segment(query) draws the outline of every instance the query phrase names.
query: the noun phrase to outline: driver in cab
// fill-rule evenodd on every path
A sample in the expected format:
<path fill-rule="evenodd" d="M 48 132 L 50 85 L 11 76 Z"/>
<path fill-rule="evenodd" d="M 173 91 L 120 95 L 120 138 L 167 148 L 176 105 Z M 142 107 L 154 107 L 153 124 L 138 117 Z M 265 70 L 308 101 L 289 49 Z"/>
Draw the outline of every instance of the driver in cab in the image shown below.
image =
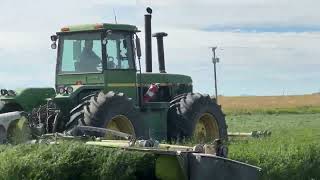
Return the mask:
<path fill-rule="evenodd" d="M 79 70 L 82 72 L 96 72 L 98 71 L 97 68 L 101 62 L 101 60 L 99 56 L 92 50 L 93 46 L 93 40 L 86 40 L 85 43 L 85 45 L 81 53 L 80 58 L 80 63 Z"/>

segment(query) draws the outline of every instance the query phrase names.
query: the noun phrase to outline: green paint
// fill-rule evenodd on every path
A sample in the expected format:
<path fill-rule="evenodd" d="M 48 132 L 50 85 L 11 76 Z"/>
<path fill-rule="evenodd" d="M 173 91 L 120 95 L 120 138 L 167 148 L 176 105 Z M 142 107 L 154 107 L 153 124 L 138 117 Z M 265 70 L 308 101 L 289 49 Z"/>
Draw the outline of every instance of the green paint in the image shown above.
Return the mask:
<path fill-rule="evenodd" d="M 143 114 L 144 122 L 145 127 L 149 137 L 154 139 L 161 140 L 166 140 L 167 138 L 167 111 L 169 107 L 169 103 L 164 102 L 162 103 L 157 102 L 153 103 L 148 103 L 144 104 Z"/>
<path fill-rule="evenodd" d="M 158 179 L 167 180 L 181 180 L 186 179 L 184 175 L 180 165 L 178 161 L 177 156 L 163 155 L 161 155 L 157 158 L 156 163 L 156 176 Z"/>
<path fill-rule="evenodd" d="M 136 71 L 134 70 L 106 70 L 105 72 L 104 70 L 105 80 L 105 90 L 106 92 L 110 91 L 121 92 L 125 94 L 136 102 L 137 102 L 137 90 L 135 85 L 136 81 L 136 76 L 135 78 Z M 114 86 L 109 87 L 110 83 L 111 85 L 113 84 Z"/>
<path fill-rule="evenodd" d="M 22 89 L 15 91 L 17 92 L 16 96 L 12 97 L 4 96 L 0 96 L 0 100 L 3 101 L 8 104 L 13 103 L 11 104 L 16 104 L 22 107 L 24 111 L 31 111 L 33 107 L 35 107 L 45 103 L 47 98 L 51 98 L 55 96 L 55 90 L 52 88 L 25 88 L 27 89 Z"/>
<path fill-rule="evenodd" d="M 104 83 L 104 75 L 101 73 L 92 73 L 88 74 L 65 74 L 57 75 L 56 80 L 56 84 L 57 86 L 62 85 L 66 86 L 69 85 L 76 85 L 77 80 L 78 81 L 80 81 L 85 85 L 99 85 Z"/>
<path fill-rule="evenodd" d="M 161 73 L 142 73 L 142 82 L 145 83 L 150 83 L 154 82 L 163 83 L 183 84 L 191 84 L 192 82 L 192 81 L 191 77 L 184 75 L 175 74 Z"/>

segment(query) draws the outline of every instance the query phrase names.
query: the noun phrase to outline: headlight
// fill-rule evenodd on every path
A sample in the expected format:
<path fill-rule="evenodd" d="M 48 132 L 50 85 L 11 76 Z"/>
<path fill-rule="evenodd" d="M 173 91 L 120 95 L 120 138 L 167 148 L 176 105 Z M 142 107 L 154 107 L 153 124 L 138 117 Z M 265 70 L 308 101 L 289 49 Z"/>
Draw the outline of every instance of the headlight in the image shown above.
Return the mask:
<path fill-rule="evenodd" d="M 51 45 L 52 50 L 53 49 L 56 49 L 57 47 L 56 43 L 54 41 Z"/>
<path fill-rule="evenodd" d="M 8 94 L 8 91 L 5 89 L 1 89 L 1 95 L 4 96 Z"/>
<path fill-rule="evenodd" d="M 67 87 L 67 89 L 66 90 L 68 94 L 74 93 L 73 92 L 73 88 L 71 87 Z"/>
<path fill-rule="evenodd" d="M 58 87 L 58 93 L 60 94 L 64 94 L 65 92 L 65 88 L 63 87 Z"/>
<path fill-rule="evenodd" d="M 10 96 L 16 96 L 16 92 L 13 90 L 8 90 L 7 94 Z"/>

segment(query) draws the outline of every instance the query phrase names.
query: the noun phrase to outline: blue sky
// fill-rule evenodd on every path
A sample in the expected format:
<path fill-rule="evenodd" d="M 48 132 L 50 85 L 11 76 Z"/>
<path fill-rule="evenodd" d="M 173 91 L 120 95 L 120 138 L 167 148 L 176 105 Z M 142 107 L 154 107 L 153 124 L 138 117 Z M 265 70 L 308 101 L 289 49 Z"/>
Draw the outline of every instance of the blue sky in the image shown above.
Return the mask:
<path fill-rule="evenodd" d="M 195 91 L 212 94 L 213 90 L 213 68 L 209 46 L 218 46 L 217 54 L 221 60 L 218 66 L 218 76 L 219 94 L 228 95 L 265 95 L 306 94 L 320 91 L 320 59 L 320 10 L 320 1 L 316 0 L 236 0 L 163 0 L 159 1 L 151 0 L 71 0 L 65 1 L 27 0 L 23 1 L 13 0 L 2 0 L 0 8 L 0 88 L 15 88 L 27 86 L 54 86 L 55 51 L 50 49 L 50 41 L 49 36 L 65 25 L 70 24 L 108 22 L 113 22 L 113 9 L 115 9 L 119 23 L 126 23 L 135 24 L 143 31 L 143 17 L 146 6 L 152 6 L 154 11 L 153 16 L 153 32 L 164 31 L 170 35 L 165 39 L 165 53 L 167 72 L 172 73 L 186 74 L 193 77 Z M 156 47 L 154 43 L 154 70 L 157 71 L 157 60 Z M 143 39 L 143 32 L 139 35 Z"/>

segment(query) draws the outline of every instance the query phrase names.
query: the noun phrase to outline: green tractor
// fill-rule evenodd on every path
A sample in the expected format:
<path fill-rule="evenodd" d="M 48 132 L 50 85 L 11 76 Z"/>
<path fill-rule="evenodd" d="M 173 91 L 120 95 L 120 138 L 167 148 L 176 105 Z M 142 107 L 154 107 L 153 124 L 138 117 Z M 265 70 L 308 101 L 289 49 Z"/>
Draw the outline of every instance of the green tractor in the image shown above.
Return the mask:
<path fill-rule="evenodd" d="M 145 16 L 145 54 L 146 72 L 142 74 L 140 61 L 141 55 L 140 41 L 137 35 L 139 31 L 136 26 L 124 24 L 88 24 L 62 27 L 61 31 L 51 36 L 52 43 L 51 47 L 57 50 L 57 60 L 56 67 L 55 88 L 29 88 L 18 90 L 1 90 L 0 105 L 0 112 L 4 113 L 16 111 L 28 112 L 28 125 L 34 132 L 39 134 L 59 132 L 66 132 L 72 135 L 78 135 L 82 133 L 75 128 L 80 125 L 105 128 L 122 132 L 133 135 L 138 138 L 164 140 L 181 140 L 185 138 L 193 138 L 198 141 L 210 140 L 218 138 L 223 140 L 227 139 L 227 127 L 224 114 L 220 106 L 210 96 L 193 92 L 192 80 L 190 76 L 166 73 L 164 57 L 163 37 L 167 35 L 166 33 L 151 33 L 151 9 L 147 9 L 148 13 Z M 159 63 L 159 73 L 152 73 L 152 36 L 157 39 Z M 2 128 L 5 132 L 19 122 L 13 121 Z M 100 134 L 94 131 L 96 137 Z"/>

